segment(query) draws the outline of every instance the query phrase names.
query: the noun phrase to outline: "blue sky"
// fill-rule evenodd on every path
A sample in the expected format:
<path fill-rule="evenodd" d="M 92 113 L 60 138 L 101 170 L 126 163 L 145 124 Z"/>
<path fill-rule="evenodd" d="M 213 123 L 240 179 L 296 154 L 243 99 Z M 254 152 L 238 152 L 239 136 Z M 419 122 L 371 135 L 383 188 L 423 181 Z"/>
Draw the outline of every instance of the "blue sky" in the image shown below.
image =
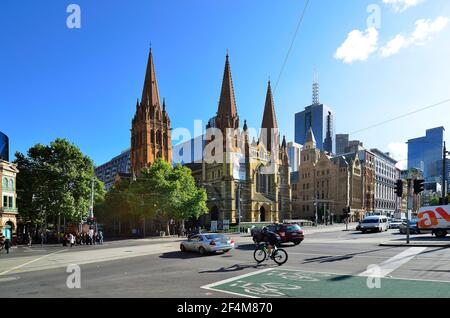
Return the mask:
<path fill-rule="evenodd" d="M 137 98 L 141 96 L 149 46 L 152 42 L 161 98 L 165 96 L 173 128 L 182 127 L 193 129 L 194 119 L 206 120 L 215 114 L 219 98 L 226 48 L 229 52 L 238 110 L 242 122 L 246 118 L 251 126 L 260 127 L 268 77 L 276 81 L 305 1 L 227 0 L 208 1 L 198 0 L 158 1 L 154 0 L 44 1 L 3 0 L 0 5 L 0 110 L 3 115 L 0 130 L 9 135 L 11 142 L 11 155 L 17 150 L 23 152 L 36 143 L 47 143 L 58 137 L 64 137 L 75 143 L 99 165 L 129 147 L 131 122 Z M 321 88 L 321 100 L 336 111 L 338 133 L 348 133 L 437 102 L 450 98 L 450 18 L 450 1 L 442 0 L 411 1 L 417 5 L 406 8 L 402 5 L 403 0 L 369 0 L 312 0 L 274 96 L 279 125 L 290 141 L 294 136 L 294 114 L 311 103 L 311 87 L 314 69 L 318 69 Z M 363 141 L 365 146 L 394 151 L 398 160 L 406 156 L 404 148 L 396 144 L 424 135 L 427 128 L 443 126 L 450 130 L 450 102 L 434 108 L 352 136 Z M 68 29 L 66 8 L 72 2 L 81 7 L 81 29 Z M 379 5 L 381 20 L 374 32 L 367 23 L 369 4 Z"/>

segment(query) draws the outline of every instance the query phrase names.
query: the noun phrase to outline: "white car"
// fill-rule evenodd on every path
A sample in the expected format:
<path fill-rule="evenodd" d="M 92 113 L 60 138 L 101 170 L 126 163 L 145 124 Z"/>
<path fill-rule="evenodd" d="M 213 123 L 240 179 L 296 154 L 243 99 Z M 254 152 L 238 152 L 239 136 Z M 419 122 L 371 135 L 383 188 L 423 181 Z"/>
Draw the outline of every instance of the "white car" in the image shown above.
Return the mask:
<path fill-rule="evenodd" d="M 180 250 L 183 252 L 191 251 L 192 252 L 198 252 L 202 255 L 209 253 L 222 252 L 226 253 L 235 248 L 235 242 L 231 239 L 222 234 L 212 233 L 202 233 L 191 237 L 186 241 L 181 242 L 180 246 Z"/>
<path fill-rule="evenodd" d="M 398 229 L 403 222 L 403 220 L 399 219 L 390 219 L 389 222 L 389 228 L 392 229 Z"/>
<path fill-rule="evenodd" d="M 368 217 L 367 217 L 360 223 L 359 228 L 361 232 L 365 233 L 369 231 L 379 232 L 386 231 L 389 229 L 389 222 L 387 217 L 385 216 L 370 216 Z"/>

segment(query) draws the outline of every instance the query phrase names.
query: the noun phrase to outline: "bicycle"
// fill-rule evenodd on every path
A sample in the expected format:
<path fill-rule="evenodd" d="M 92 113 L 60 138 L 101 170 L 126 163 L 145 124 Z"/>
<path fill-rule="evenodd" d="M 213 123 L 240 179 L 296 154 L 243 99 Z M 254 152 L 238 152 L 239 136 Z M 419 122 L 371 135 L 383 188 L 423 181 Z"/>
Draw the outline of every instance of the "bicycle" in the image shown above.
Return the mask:
<path fill-rule="evenodd" d="M 284 249 L 280 249 L 275 246 L 274 246 L 272 251 L 272 255 L 270 255 L 270 258 L 276 263 L 280 266 L 286 263 L 288 259 L 288 255 L 286 251 Z M 256 262 L 259 264 L 265 261 L 268 255 L 267 243 L 260 243 L 255 250 L 253 255 Z"/>

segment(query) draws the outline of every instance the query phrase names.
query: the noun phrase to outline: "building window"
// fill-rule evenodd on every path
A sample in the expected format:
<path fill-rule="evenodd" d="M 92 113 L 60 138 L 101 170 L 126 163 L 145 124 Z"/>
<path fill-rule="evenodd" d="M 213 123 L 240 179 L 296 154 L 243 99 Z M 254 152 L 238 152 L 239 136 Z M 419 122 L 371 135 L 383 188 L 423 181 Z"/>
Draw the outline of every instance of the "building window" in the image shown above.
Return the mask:
<path fill-rule="evenodd" d="M 8 206 L 9 208 L 13 208 L 13 197 L 8 197 Z"/>
<path fill-rule="evenodd" d="M 7 196 L 3 196 L 3 207 L 6 208 L 8 207 L 8 197 Z"/>

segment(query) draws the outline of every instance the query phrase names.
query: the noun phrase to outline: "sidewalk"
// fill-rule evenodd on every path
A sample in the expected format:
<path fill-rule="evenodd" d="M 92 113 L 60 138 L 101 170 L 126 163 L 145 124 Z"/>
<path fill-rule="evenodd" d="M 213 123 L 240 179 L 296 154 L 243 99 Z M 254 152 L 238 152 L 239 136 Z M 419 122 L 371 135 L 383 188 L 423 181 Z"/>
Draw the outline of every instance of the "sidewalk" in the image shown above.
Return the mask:
<path fill-rule="evenodd" d="M 327 225 L 329 226 L 321 225 L 320 225 L 316 227 L 303 227 L 302 229 L 304 230 L 305 234 L 324 233 L 328 232 L 345 231 L 346 229 L 346 224 L 334 224 L 332 225 Z M 348 231 L 353 231 L 356 229 L 357 223 L 349 223 L 348 226 Z"/>

